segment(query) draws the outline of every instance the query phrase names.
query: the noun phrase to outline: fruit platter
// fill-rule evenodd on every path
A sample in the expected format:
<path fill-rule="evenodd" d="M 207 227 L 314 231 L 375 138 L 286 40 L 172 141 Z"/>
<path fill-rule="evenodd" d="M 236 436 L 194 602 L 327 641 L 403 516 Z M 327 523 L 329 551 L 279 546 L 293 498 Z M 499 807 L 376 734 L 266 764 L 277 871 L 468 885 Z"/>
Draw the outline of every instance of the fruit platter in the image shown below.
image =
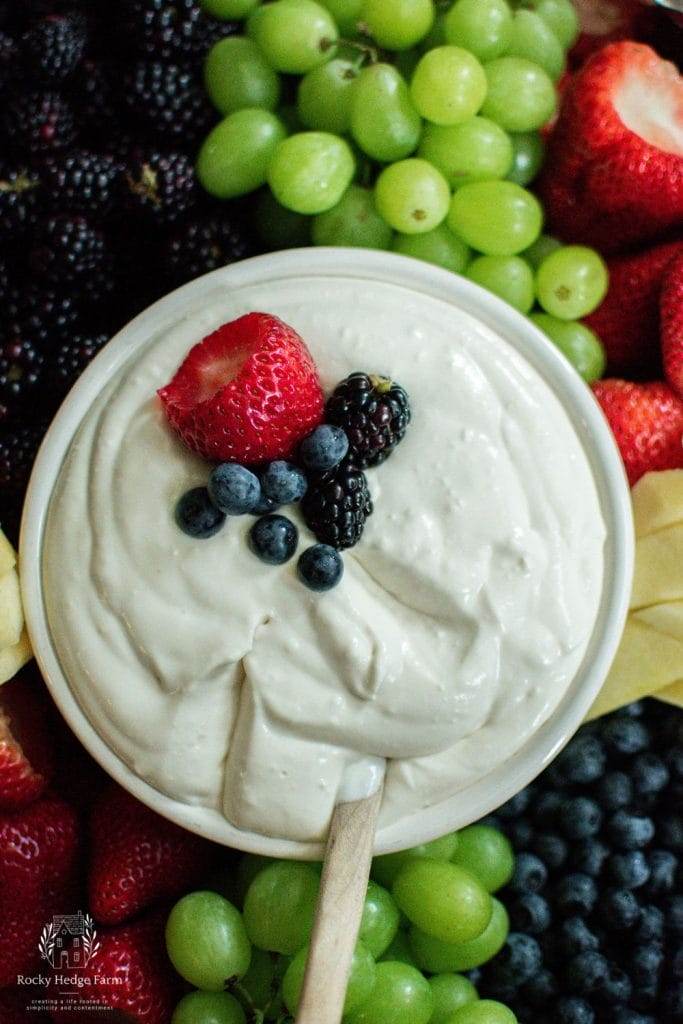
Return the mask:
<path fill-rule="evenodd" d="M 0 960 L 0 1024 L 611 1024 L 675 1024 L 683 1019 L 683 3 L 610 0 L 0 0 Z"/>

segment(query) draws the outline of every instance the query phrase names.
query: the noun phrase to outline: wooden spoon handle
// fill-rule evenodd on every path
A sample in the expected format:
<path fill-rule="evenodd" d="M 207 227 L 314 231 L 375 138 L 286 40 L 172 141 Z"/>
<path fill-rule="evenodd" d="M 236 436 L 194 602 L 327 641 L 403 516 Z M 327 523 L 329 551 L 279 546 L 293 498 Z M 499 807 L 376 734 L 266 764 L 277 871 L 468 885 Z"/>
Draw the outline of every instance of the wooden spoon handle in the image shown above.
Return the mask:
<path fill-rule="evenodd" d="M 368 798 L 337 805 L 333 814 L 327 844 L 310 950 L 296 1020 L 297 1024 L 337 1024 L 341 1021 L 348 977 L 359 930 L 371 864 L 377 818 L 382 798 L 382 785 L 379 790 Z"/>

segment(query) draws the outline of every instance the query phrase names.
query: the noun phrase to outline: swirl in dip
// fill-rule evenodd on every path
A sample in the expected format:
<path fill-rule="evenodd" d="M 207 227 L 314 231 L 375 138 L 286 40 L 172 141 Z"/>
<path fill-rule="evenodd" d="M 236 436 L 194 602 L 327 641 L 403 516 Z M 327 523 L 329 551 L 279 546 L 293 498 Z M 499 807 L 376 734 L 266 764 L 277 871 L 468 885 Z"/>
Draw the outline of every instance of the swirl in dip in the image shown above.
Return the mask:
<path fill-rule="evenodd" d="M 547 385 L 515 350 L 487 326 L 447 303 L 396 285 L 319 277 L 291 277 L 229 291 L 221 286 L 154 331 L 107 384 L 87 413 L 65 461 L 51 502 L 44 549 L 44 591 L 53 641 L 74 693 L 97 732 L 141 778 L 181 802 L 217 807 L 237 827 L 293 840 L 323 837 L 345 769 L 369 755 L 389 759 L 381 824 L 388 824 L 454 794 L 511 756 L 554 710 L 578 670 L 595 622 L 602 587 L 604 527 L 590 466 L 565 412 Z M 156 395 L 193 345 L 218 325 L 252 310 L 272 311 L 300 332 L 314 355 L 326 393 L 353 370 L 388 374 L 409 392 L 414 417 L 405 439 L 386 463 L 367 473 L 376 508 L 358 545 L 345 553 L 342 584 L 323 596 L 309 591 L 296 576 L 296 559 L 278 568 L 259 562 L 246 543 L 252 517 L 233 518 L 209 541 L 184 536 L 173 520 L 176 501 L 187 488 L 206 483 L 210 467 L 185 449 L 168 425 Z M 302 531 L 299 551 L 314 541 L 295 508 L 287 509 Z"/>

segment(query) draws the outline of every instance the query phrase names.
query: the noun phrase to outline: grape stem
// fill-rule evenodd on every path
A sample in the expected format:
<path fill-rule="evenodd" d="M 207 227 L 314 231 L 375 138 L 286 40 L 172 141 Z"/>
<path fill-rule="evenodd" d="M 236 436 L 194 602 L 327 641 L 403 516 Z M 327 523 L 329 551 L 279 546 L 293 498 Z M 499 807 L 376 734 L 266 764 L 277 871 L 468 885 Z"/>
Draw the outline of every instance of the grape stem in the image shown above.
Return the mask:
<path fill-rule="evenodd" d="M 244 987 L 237 978 L 231 978 L 226 985 L 226 989 L 232 994 L 236 996 L 242 1004 L 245 1010 L 248 1024 L 264 1024 L 265 1020 L 265 1013 L 269 1005 L 263 1010 L 256 1007 L 250 994 Z"/>
<path fill-rule="evenodd" d="M 358 50 L 362 56 L 361 65 L 365 60 L 372 64 L 378 63 L 380 58 L 378 48 L 370 43 L 354 39 L 341 38 L 338 42 L 352 49 Z M 362 25 L 358 27 L 362 32 Z"/>

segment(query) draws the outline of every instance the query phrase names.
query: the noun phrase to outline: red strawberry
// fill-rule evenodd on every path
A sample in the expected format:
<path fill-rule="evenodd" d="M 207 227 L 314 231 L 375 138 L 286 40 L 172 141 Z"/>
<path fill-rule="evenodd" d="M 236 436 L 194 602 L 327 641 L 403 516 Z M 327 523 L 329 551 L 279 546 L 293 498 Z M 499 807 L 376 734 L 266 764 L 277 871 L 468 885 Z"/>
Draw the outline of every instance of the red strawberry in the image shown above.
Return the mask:
<path fill-rule="evenodd" d="M 560 116 L 549 145 L 548 157 L 540 183 L 551 230 L 568 240 L 592 244 L 606 252 L 615 252 L 683 225 L 683 80 L 674 65 L 659 58 L 650 47 L 635 42 L 619 42 L 607 46 L 594 55 L 574 76 L 565 95 Z"/>
<path fill-rule="evenodd" d="M 678 252 L 683 252 L 683 242 L 661 245 L 633 255 L 615 257 L 608 262 L 610 284 L 608 294 L 599 308 L 585 319 L 589 327 L 598 334 L 606 349 L 610 374 L 625 374 L 629 377 L 657 374 L 660 370 L 659 321 L 659 303 L 665 271 Z"/>
<path fill-rule="evenodd" d="M 290 456 L 298 442 L 318 425 L 323 415 L 323 395 L 313 359 L 299 335 L 276 317 L 262 313 L 251 313 L 221 327 L 192 348 L 171 382 L 159 391 L 169 421 L 189 448 L 210 460 L 257 463 Z"/>
<path fill-rule="evenodd" d="M 661 338 L 662 354 L 665 374 L 672 388 L 683 398 L 683 244 L 680 253 L 670 264 L 665 275 L 661 296 Z"/>
<path fill-rule="evenodd" d="M 156 914 L 130 924 L 106 931 L 97 931 L 98 949 L 88 964 L 78 972 L 83 985 L 69 990 L 69 999 L 80 1003 L 81 1007 L 63 1008 L 52 1011 L 53 1020 L 62 1024 L 87 1020 L 118 1020 L 97 1007 L 106 1007 L 121 1014 L 121 1019 L 132 1024 L 169 1024 L 174 1007 L 180 995 L 180 982 L 171 967 L 166 953 L 164 937 L 165 915 Z"/>
<path fill-rule="evenodd" d="M 39 966 L 38 944 L 41 931 L 55 913 L 73 913 L 74 883 L 78 866 L 79 843 L 77 818 L 72 808 L 60 799 L 53 797 L 40 800 L 21 810 L 0 814 L 0 987 L 16 984 L 18 975 Z"/>
<path fill-rule="evenodd" d="M 162 818 L 117 786 L 113 786 L 96 802 L 91 819 L 91 859 L 89 877 L 89 902 L 94 918 L 106 924 L 119 924 L 155 902 L 176 897 L 201 882 L 213 865 L 217 848 L 205 840 Z"/>
<path fill-rule="evenodd" d="M 46 788 L 54 768 L 53 715 L 52 707 L 43 684 L 32 666 L 0 688 L 0 809 L 11 809 L 23 806 L 40 796 Z"/>
<path fill-rule="evenodd" d="M 683 401 L 663 382 L 637 383 L 613 378 L 595 382 L 591 387 L 612 429 L 623 459 L 631 487 L 648 471 L 683 468 Z"/>

